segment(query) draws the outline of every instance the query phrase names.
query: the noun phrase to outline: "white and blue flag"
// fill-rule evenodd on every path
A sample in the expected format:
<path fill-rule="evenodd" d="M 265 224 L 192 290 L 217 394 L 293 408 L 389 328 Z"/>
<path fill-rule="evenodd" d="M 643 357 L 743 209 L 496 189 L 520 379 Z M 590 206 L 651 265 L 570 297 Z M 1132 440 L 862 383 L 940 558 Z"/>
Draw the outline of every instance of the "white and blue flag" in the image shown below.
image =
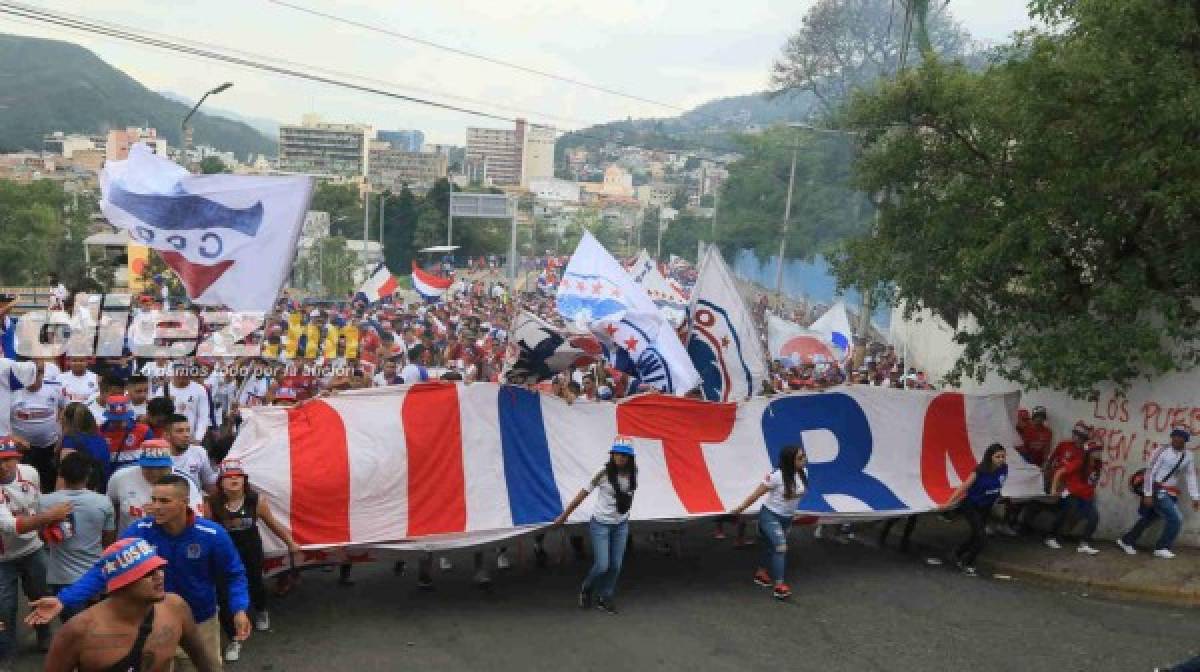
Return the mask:
<path fill-rule="evenodd" d="M 635 377 L 641 383 L 669 393 L 683 394 L 692 389 L 700 378 L 679 338 L 647 294 L 590 233 L 586 231 L 563 273 L 557 295 L 557 310 L 563 318 L 591 331 L 605 347 L 611 363 Z"/>
<path fill-rule="evenodd" d="M 705 400 L 725 402 L 750 399 L 760 387 L 766 372 L 766 363 L 760 338 L 750 314 L 737 290 L 736 284 L 716 245 L 709 245 L 699 265 L 698 278 L 691 295 L 690 314 L 690 328 L 687 350 L 702 379 L 702 390 Z"/>
<path fill-rule="evenodd" d="M 850 350 L 852 345 L 853 332 L 851 328 L 846 307 L 844 302 L 839 301 L 828 310 L 819 318 L 810 325 L 809 329 L 821 335 L 834 346 L 839 357 L 845 357 Z"/>
<path fill-rule="evenodd" d="M 101 173 L 102 211 L 113 226 L 126 230 L 134 242 L 154 249 L 180 279 L 193 303 L 206 305 L 224 305 L 234 310 L 271 311 L 279 291 L 289 274 L 312 189 L 312 179 L 304 176 L 272 177 L 230 175 L 197 176 L 139 143 L 131 148 L 128 160 L 108 162 Z"/>

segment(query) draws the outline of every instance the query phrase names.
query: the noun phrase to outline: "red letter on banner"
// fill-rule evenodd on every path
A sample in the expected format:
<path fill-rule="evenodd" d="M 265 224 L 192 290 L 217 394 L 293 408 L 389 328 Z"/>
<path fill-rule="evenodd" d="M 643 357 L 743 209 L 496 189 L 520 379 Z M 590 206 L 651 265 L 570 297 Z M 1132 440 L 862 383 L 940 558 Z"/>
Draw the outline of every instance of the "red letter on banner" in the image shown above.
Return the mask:
<path fill-rule="evenodd" d="M 921 475 L 924 488 L 930 498 L 938 504 L 944 504 L 953 492 L 947 471 L 947 456 L 962 482 L 967 479 L 976 466 L 976 460 L 971 449 L 966 422 L 964 395 L 955 393 L 939 394 L 932 400 L 926 412 L 923 429 L 921 459 Z"/>
<path fill-rule="evenodd" d="M 291 477 L 290 525 L 292 534 L 298 544 L 324 544 L 350 541 L 350 472 L 345 427 L 339 414 L 325 402 L 314 401 L 287 410 Z"/>
<path fill-rule="evenodd" d="M 429 383 L 412 386 L 405 396 L 401 413 L 407 448 L 408 480 L 408 537 L 465 531 L 466 517 L 465 478 L 463 468 L 463 453 L 459 403 L 456 385 L 443 383 Z"/>
<path fill-rule="evenodd" d="M 617 405 L 617 418 L 618 432 L 635 437 L 661 440 L 671 482 L 686 510 L 693 514 L 719 512 L 725 510 L 717 494 L 701 448 L 701 443 L 718 443 L 727 439 L 732 431 L 736 415 L 736 403 L 710 403 L 675 398 L 663 395 L 649 395 Z"/>

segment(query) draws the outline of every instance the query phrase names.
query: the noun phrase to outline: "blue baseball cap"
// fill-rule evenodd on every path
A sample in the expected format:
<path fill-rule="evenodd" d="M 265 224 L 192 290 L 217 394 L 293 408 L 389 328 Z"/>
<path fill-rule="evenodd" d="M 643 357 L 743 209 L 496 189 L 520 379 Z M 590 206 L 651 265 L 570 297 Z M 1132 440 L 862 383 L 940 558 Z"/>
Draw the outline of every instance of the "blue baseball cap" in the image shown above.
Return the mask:
<path fill-rule="evenodd" d="M 104 550 L 101 559 L 102 575 L 106 583 L 106 591 L 112 593 L 144 577 L 155 570 L 166 565 L 167 561 L 156 554 L 155 548 L 145 540 L 140 538 L 128 538 L 117 541 Z"/>
<path fill-rule="evenodd" d="M 614 440 L 609 453 L 618 454 L 623 454 L 634 458 L 635 454 L 632 444 L 632 439 L 626 436 L 617 436 Z"/>
<path fill-rule="evenodd" d="M 138 462 L 140 467 L 155 468 L 171 468 L 173 464 L 172 456 L 169 445 L 165 440 L 159 439 L 151 439 L 143 442 L 142 446 L 143 450 Z"/>
<path fill-rule="evenodd" d="M 1170 433 L 1170 438 L 1180 437 L 1186 442 L 1190 440 L 1190 433 L 1186 430 L 1182 428 L 1174 428 Z"/>

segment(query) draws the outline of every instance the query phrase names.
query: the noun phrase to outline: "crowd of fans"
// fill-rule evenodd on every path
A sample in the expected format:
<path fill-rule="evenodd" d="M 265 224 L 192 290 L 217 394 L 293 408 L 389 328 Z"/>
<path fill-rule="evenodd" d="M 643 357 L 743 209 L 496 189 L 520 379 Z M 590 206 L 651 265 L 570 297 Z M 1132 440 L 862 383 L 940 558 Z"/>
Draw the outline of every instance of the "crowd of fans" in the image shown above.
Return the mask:
<path fill-rule="evenodd" d="M 480 262 L 482 277 L 457 279 L 441 303 L 307 303 L 284 296 L 261 332 L 261 356 L 225 358 L 217 318 L 197 310 L 202 341 L 217 344 L 194 357 L 137 359 L 127 348 L 121 356 L 97 358 L 74 353 L 51 359 L 0 358 L 0 429 L 0 543 L 0 670 L 16 651 L 18 584 L 31 601 L 38 646 L 65 669 L 101 669 L 154 648 L 151 629 L 174 627 L 175 639 L 158 651 L 207 670 L 237 659 L 251 630 L 270 628 L 259 522 L 295 554 L 298 547 L 236 461 L 226 459 L 247 407 L 296 404 L 341 390 L 442 380 L 504 382 L 514 319 L 525 310 L 564 330 L 551 293 L 555 263 L 542 264 L 538 291 L 514 293 Z M 1045 544 L 1056 550 L 1074 515 L 1085 523 L 1078 550 L 1090 554 L 1097 522 L 1096 485 L 1103 457 L 1089 427 L 1077 424 L 1070 440 L 1055 444 L 1042 407 L 1020 415 L 1018 453 L 1045 470 L 1047 500 L 1008 502 L 1001 524 L 987 522 L 1007 473 L 1004 448 L 995 445 L 951 500 L 972 531 L 953 558 L 970 574 L 990 532 L 1016 534 L 1035 526 L 1039 515 L 1048 515 Z M 579 603 L 614 611 L 613 594 L 624 548 L 628 506 L 636 486 L 636 465 L 630 443 L 617 440 L 610 462 L 572 504 L 595 491 L 607 518 L 593 521 L 592 545 L 605 551 L 585 583 Z M 859 341 L 841 361 L 772 364 L 762 394 L 854 384 L 915 389 L 931 387 L 923 374 L 905 365 L 892 346 Z M 764 554 L 754 579 L 786 599 L 782 548 L 799 499 L 808 486 L 804 451 L 796 446 L 786 467 L 771 474 L 734 514 L 766 495 L 758 528 Z M 1142 487 L 1141 520 L 1118 544 L 1128 554 L 1148 524 L 1159 517 L 1167 522 L 1153 554 L 1168 559 L 1181 519 L 1176 502 L 1181 478 L 1186 479 L 1194 502 L 1200 500 L 1184 430 L 1175 431 L 1170 445 L 1154 457 Z M 521 381 L 573 404 L 607 402 L 650 391 L 593 355 L 543 381 Z M 131 645 L 104 660 L 88 659 L 87 623 L 99 617 L 121 625 Z M 435 556 L 426 554 L 418 564 L 418 585 L 430 589 Z M 295 570 L 280 575 L 275 591 L 287 592 L 299 579 Z M 476 581 L 491 581 L 482 551 L 475 554 Z M 69 624 L 51 646 L 48 623 L 55 618 Z M 9 304 L 0 306 L 0 332 L 13 330 Z M 540 535 L 533 548 L 540 565 L 546 558 Z M 743 519 L 737 529 L 738 545 L 749 544 Z M 496 567 L 509 566 L 505 547 L 496 553 Z M 340 582 L 352 582 L 349 564 L 340 566 Z M 582 537 L 570 538 L 577 556 L 584 556 Z M 905 545 L 916 521 L 905 523 Z M 756 301 L 754 309 L 761 319 L 766 306 Z M 667 546 L 659 532 L 650 543 Z"/>

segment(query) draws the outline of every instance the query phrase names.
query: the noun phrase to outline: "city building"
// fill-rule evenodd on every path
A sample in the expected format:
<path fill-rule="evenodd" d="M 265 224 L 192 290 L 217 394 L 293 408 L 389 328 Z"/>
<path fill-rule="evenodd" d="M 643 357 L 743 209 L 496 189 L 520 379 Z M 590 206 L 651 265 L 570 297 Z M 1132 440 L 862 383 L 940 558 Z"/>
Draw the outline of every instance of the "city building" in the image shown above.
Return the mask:
<path fill-rule="evenodd" d="M 389 143 L 392 149 L 408 152 L 422 152 L 425 141 L 425 136 L 423 132 L 419 130 L 396 130 L 392 131 L 380 130 L 376 134 L 376 139 L 380 141 Z"/>
<path fill-rule="evenodd" d="M 617 164 L 611 164 L 605 169 L 604 174 L 602 192 L 604 195 L 630 198 L 634 196 L 632 177 L 630 173 Z"/>
<path fill-rule="evenodd" d="M 548 203 L 579 203 L 581 189 L 579 183 L 572 181 L 549 177 L 531 179 L 528 188 L 537 201 Z"/>
<path fill-rule="evenodd" d="M 66 159 L 71 159 L 76 151 L 89 151 L 98 149 L 104 151 L 107 139 L 102 136 L 95 136 L 79 134 L 67 134 L 60 131 L 43 136 L 43 151 L 59 155 Z"/>
<path fill-rule="evenodd" d="M 649 184 L 636 187 L 637 200 L 644 206 L 649 207 L 662 207 L 670 205 L 676 194 L 678 186 L 673 184 L 660 183 L 657 182 Z"/>
<path fill-rule="evenodd" d="M 525 124 L 522 120 L 518 120 L 516 128 L 512 130 L 471 127 L 467 128 L 467 143 L 466 160 L 469 171 L 479 176 L 473 181 L 498 186 L 521 184 L 521 165 L 524 140 Z"/>
<path fill-rule="evenodd" d="M 316 115 L 305 115 L 300 125 L 282 125 L 279 131 L 279 158 L 278 167 L 281 172 L 348 177 L 367 175 L 370 140 L 373 134 L 370 126 L 358 124 L 338 124 L 322 122 Z"/>
<path fill-rule="evenodd" d="M 552 178 L 554 174 L 554 163 L 556 132 L 554 128 L 546 126 L 530 125 L 525 132 L 523 153 L 521 166 L 522 170 L 520 183 L 523 188 L 530 188 L 531 181 L 544 178 Z"/>
<path fill-rule="evenodd" d="M 368 170 L 368 177 L 372 190 L 379 191 L 387 189 L 397 193 L 405 184 L 413 188 L 429 188 L 438 180 L 447 176 L 447 156 L 441 153 L 414 152 L 386 147 L 372 147 L 369 155 Z"/>
<path fill-rule="evenodd" d="M 154 154 L 165 157 L 168 155 L 168 144 L 165 138 L 157 136 L 156 128 L 149 128 L 129 127 L 122 130 L 110 130 L 107 135 L 105 146 L 105 155 L 106 161 L 124 160 L 128 158 L 129 150 L 133 144 L 143 143 L 149 146 Z"/>

